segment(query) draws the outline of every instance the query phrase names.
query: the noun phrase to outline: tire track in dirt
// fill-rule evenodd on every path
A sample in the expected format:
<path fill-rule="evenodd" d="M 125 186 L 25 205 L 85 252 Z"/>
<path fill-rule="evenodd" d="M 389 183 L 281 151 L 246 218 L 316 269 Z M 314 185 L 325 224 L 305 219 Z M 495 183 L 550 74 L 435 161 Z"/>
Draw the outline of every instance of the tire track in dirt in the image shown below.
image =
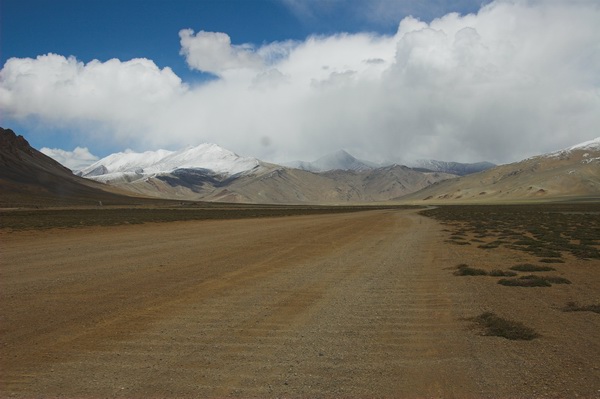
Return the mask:
<path fill-rule="evenodd" d="M 2 332 L 2 396 L 135 397 L 198 396 L 207 397 L 240 396 L 244 397 L 287 396 L 418 397 L 429 396 L 464 397 L 477 393 L 471 381 L 479 373 L 462 320 L 470 303 L 460 285 L 453 284 L 435 263 L 439 225 L 410 211 L 376 211 L 351 214 L 236 221 L 176 223 L 163 225 L 94 229 L 63 234 L 15 234 L 1 238 L 7 244 L 2 253 L 3 271 L 1 315 L 7 326 Z"/>

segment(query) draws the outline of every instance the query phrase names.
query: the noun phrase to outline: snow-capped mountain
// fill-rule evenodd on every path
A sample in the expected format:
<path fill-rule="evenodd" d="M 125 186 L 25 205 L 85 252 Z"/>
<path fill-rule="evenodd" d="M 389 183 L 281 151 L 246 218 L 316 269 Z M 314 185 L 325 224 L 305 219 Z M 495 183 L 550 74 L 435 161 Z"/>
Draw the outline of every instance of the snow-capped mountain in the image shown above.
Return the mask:
<path fill-rule="evenodd" d="M 445 173 L 419 171 L 396 165 L 385 168 L 359 160 L 344 151 L 329 154 L 310 164 L 310 170 L 294 169 L 239 156 L 214 144 L 204 144 L 179 151 L 161 150 L 153 152 L 137 153 L 130 151 L 110 155 L 79 172 L 83 176 L 139 195 L 164 198 L 232 202 L 281 203 L 324 203 L 384 201 L 415 191 L 435 182 L 454 177 Z"/>
<path fill-rule="evenodd" d="M 159 150 L 140 153 L 128 151 L 112 154 L 100 160 L 78 172 L 78 175 L 100 181 L 123 179 L 131 181 L 146 177 L 172 173 L 177 170 L 201 170 L 227 177 L 252 170 L 260 166 L 260 161 L 254 158 L 240 156 L 215 144 L 203 144 L 178 151 Z"/>
<path fill-rule="evenodd" d="M 297 161 L 286 163 L 285 166 L 312 172 L 322 172 L 336 170 L 365 171 L 379 167 L 379 165 L 366 161 L 359 160 L 343 150 L 340 150 L 333 153 L 328 154 L 312 162 L 301 161 Z"/>
<path fill-rule="evenodd" d="M 300 161 L 285 163 L 284 165 L 289 167 L 317 173 L 339 170 L 353 171 L 357 172 L 366 171 L 388 166 L 397 165 L 401 164 L 394 162 L 390 162 L 379 164 L 372 162 L 358 159 L 347 152 L 343 150 L 326 155 L 312 162 Z M 487 170 L 497 165 L 489 162 L 467 163 L 451 162 L 432 160 L 418 160 L 406 165 L 411 168 L 425 172 L 438 172 L 462 176 Z"/>

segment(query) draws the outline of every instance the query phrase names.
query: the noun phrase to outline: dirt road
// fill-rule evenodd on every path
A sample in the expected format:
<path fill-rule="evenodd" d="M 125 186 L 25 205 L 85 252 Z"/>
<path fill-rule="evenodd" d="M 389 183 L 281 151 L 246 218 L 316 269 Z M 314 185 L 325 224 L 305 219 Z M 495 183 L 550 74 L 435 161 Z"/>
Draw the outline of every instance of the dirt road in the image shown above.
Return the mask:
<path fill-rule="evenodd" d="M 473 280 L 452 277 L 446 268 L 457 263 L 457 248 L 443 243 L 445 234 L 439 224 L 412 211 L 387 210 L 333 215 L 198 222 L 184 222 L 30 232 L 2 233 L 0 325 L 1 397 L 35 397 L 398 397 L 455 397 L 516 396 L 537 391 L 539 380 L 515 377 L 528 364 L 517 353 L 529 353 L 532 344 L 478 336 L 465 320 L 490 305 L 487 291 L 470 287 Z M 597 374 L 590 359 L 589 369 L 574 374 L 590 378 L 583 395 L 591 395 Z M 529 378 L 547 370 L 528 371 L 524 374 Z"/>

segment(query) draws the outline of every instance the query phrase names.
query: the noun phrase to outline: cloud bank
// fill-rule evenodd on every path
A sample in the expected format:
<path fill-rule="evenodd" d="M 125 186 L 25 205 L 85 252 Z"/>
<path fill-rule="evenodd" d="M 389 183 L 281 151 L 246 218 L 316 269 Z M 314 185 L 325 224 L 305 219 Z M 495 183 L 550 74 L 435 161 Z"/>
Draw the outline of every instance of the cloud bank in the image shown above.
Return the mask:
<path fill-rule="evenodd" d="M 52 158 L 68 168 L 74 171 L 80 170 L 99 160 L 98 157 L 90 153 L 89 149 L 85 147 L 77 147 L 72 151 L 67 151 L 60 149 L 43 147 L 40 152 Z"/>
<path fill-rule="evenodd" d="M 376 161 L 427 158 L 462 161 L 486 160 L 502 163 L 569 146 L 597 136 L 600 126 L 600 7 L 596 1 L 495 1 L 481 8 L 477 14 L 461 15 L 453 13 L 426 23 L 410 17 L 402 19 L 394 36 L 366 33 L 313 36 L 299 42 L 278 42 L 261 45 L 233 44 L 227 33 L 180 30 L 181 52 L 190 68 L 216 75 L 217 79 L 197 85 L 186 84 L 168 68 L 161 69 L 150 59 L 95 61 L 85 64 L 72 57 L 53 54 L 8 60 L 0 72 L 0 106 L 9 118 L 38 118 L 50 124 L 81 126 L 82 141 L 98 134 L 120 146 L 144 150 L 160 147 L 178 148 L 211 141 L 237 152 L 277 162 L 298 159 L 313 159 L 342 147 L 359 157 Z"/>

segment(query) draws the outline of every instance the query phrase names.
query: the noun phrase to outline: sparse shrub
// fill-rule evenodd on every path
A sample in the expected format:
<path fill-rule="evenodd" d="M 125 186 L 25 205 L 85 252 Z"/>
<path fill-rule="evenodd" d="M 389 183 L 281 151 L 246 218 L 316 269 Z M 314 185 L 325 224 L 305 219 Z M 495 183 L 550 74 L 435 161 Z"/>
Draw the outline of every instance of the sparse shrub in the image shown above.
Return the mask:
<path fill-rule="evenodd" d="M 529 247 L 524 250 L 531 252 L 536 256 L 542 258 L 561 258 L 562 256 L 560 252 L 553 250 L 541 248 L 535 248 Z"/>
<path fill-rule="evenodd" d="M 551 271 L 555 270 L 554 268 L 547 266 L 539 266 L 531 264 L 525 263 L 526 264 L 521 264 L 514 266 L 510 268 L 512 270 L 526 272 L 536 272 L 547 271 Z"/>
<path fill-rule="evenodd" d="M 470 243 L 461 239 L 462 240 L 446 240 L 446 242 L 451 244 L 458 245 L 471 245 Z"/>
<path fill-rule="evenodd" d="M 582 311 L 586 311 L 598 313 L 600 314 L 600 304 L 596 304 L 580 306 L 575 302 L 568 302 L 563 311 L 567 312 Z"/>
<path fill-rule="evenodd" d="M 493 249 L 498 248 L 500 244 L 496 242 L 491 242 L 491 243 L 479 245 L 478 248 L 485 249 Z"/>
<path fill-rule="evenodd" d="M 453 274 L 457 276 L 476 276 L 487 275 L 486 271 L 482 269 L 472 268 L 465 264 L 460 264 L 462 265 L 457 266 L 457 269 Z"/>
<path fill-rule="evenodd" d="M 512 340 L 531 340 L 541 336 L 533 330 L 519 322 L 509 320 L 502 318 L 491 312 L 485 312 L 478 316 L 471 319 L 485 329 L 484 335 L 489 336 L 494 336 L 503 337 Z"/>
<path fill-rule="evenodd" d="M 447 225 L 452 232 L 466 232 L 478 239 L 489 238 L 491 242 L 482 244 L 479 248 L 492 249 L 500 246 L 529 253 L 539 258 L 548 259 L 561 259 L 564 252 L 582 259 L 600 259 L 599 237 L 600 219 L 597 215 L 597 204 L 536 204 L 534 205 L 508 205 L 490 206 L 486 205 L 452 206 L 442 206 L 420 212 L 434 218 Z M 541 263 L 555 263 L 545 261 Z"/>
<path fill-rule="evenodd" d="M 450 239 L 457 240 L 463 240 L 465 239 L 464 234 L 459 234 L 461 235 L 455 234 L 454 234 L 450 236 Z"/>
<path fill-rule="evenodd" d="M 494 269 L 488 273 L 489 276 L 500 277 L 510 277 L 515 276 L 518 274 L 517 273 L 510 271 L 505 271 L 497 269 Z"/>
<path fill-rule="evenodd" d="M 539 262 L 544 263 L 564 263 L 566 262 L 562 259 L 554 258 L 543 258 L 545 259 L 540 259 Z"/>
<path fill-rule="evenodd" d="M 524 277 L 509 279 L 501 279 L 497 283 L 505 286 L 528 287 L 549 287 L 552 285 L 548 281 L 538 276 L 522 276 Z"/>
<path fill-rule="evenodd" d="M 550 276 L 548 277 L 543 277 L 543 279 L 553 284 L 571 284 L 571 281 L 565 278 L 561 277 L 554 276 Z"/>
<path fill-rule="evenodd" d="M 519 278 L 511 279 L 502 279 L 498 281 L 498 284 L 508 286 L 531 287 L 549 287 L 553 284 L 571 284 L 571 281 L 565 278 L 556 276 L 545 276 L 527 275 Z"/>

